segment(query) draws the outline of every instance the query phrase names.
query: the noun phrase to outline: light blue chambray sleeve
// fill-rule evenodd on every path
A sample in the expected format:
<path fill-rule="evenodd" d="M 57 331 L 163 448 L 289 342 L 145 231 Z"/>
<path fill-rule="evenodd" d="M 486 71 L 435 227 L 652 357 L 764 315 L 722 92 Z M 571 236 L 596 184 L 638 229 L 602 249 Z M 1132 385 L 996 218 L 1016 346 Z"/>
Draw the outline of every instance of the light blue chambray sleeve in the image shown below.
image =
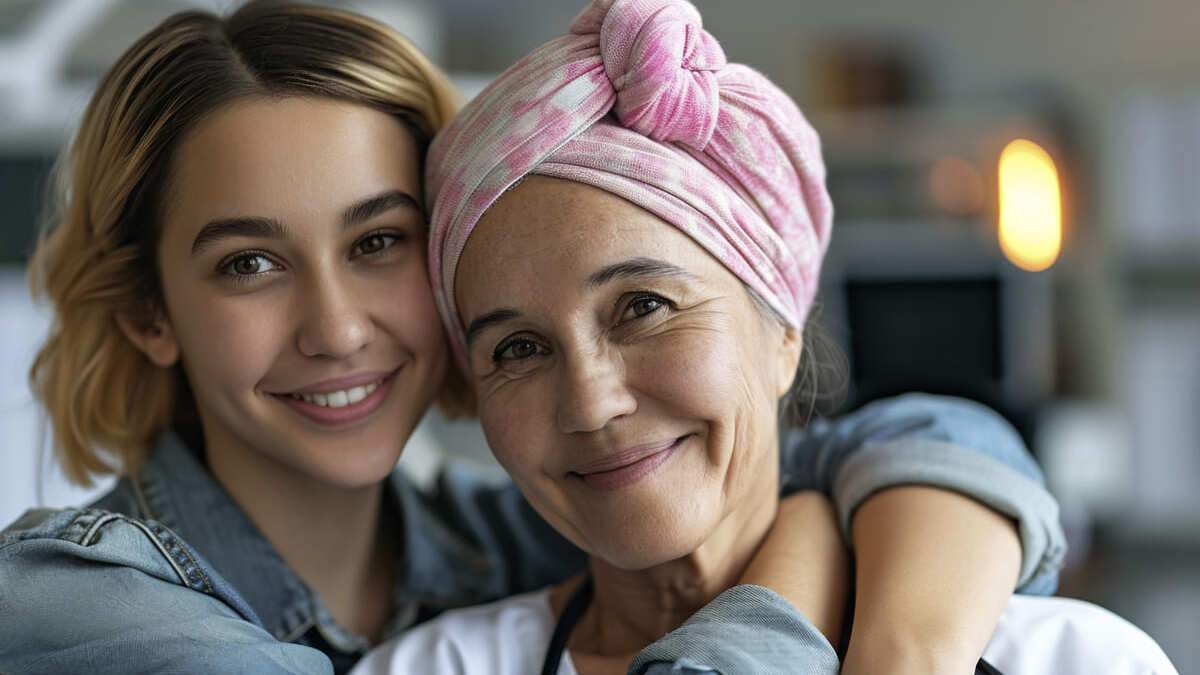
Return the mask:
<path fill-rule="evenodd" d="M 809 428 L 788 431 L 781 437 L 781 475 L 785 494 L 809 488 L 830 495 L 838 512 L 839 524 L 848 543 L 853 512 L 873 494 L 885 488 L 906 484 L 930 485 L 964 494 L 1017 521 L 1023 554 L 1017 591 L 1028 594 L 1048 594 L 1054 591 L 1066 549 L 1056 500 L 1046 490 L 1043 474 L 1015 430 L 998 413 L 980 404 L 963 399 L 922 394 L 910 394 L 878 401 L 836 419 L 815 421 Z"/>
<path fill-rule="evenodd" d="M 840 665 L 837 654 L 826 638 L 784 598 L 763 586 L 739 585 L 725 591 L 677 629 L 639 653 L 627 670 L 628 675 L 733 675 L 745 673 L 760 675 L 837 675 Z"/>
<path fill-rule="evenodd" d="M 145 531 L 146 524 L 115 516 L 93 519 L 79 509 L 59 511 L 32 510 L 0 534 L 0 673 L 89 673 L 93 674 L 176 673 L 216 674 L 333 675 L 330 659 L 316 649 L 278 641 L 257 624 L 247 606 L 239 610 L 221 599 L 220 580 L 212 580 L 211 593 L 188 587 L 199 579 L 183 580 L 180 569 L 171 564 L 163 543 Z"/>

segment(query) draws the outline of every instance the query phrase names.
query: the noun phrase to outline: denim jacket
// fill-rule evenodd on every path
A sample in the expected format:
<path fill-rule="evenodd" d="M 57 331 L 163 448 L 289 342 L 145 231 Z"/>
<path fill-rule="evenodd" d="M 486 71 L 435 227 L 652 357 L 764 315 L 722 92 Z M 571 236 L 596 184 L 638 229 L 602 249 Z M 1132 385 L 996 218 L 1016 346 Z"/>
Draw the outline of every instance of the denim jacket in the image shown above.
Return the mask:
<path fill-rule="evenodd" d="M 88 508 L 30 510 L 0 534 L 0 673 L 341 673 L 370 647 L 368 640 L 340 626 L 319 599 L 289 567 L 176 433 L 164 432 L 140 474 L 122 478 L 112 490 Z M 968 494 L 1017 520 L 1023 546 L 1021 591 L 1052 592 L 1065 549 L 1055 501 L 1044 489 L 1041 473 L 1014 431 L 995 412 L 966 401 L 918 395 L 882 401 L 833 421 L 823 421 L 783 435 L 781 453 L 783 490 L 818 489 L 833 497 L 845 533 L 855 507 L 876 491 L 894 485 L 916 483 L 936 485 Z M 399 471 L 388 481 L 384 508 L 394 509 L 404 526 L 393 614 L 383 637 L 390 637 L 448 608 L 484 602 L 553 584 L 582 569 L 586 557 L 544 523 L 511 485 L 493 486 L 469 471 L 448 470 L 431 494 L 420 491 Z M 630 667 L 630 673 L 788 672 L 801 663 L 837 663 L 831 647 L 791 605 L 763 587 L 746 586 L 728 590 L 682 627 L 644 650 Z M 770 649 L 753 649 L 767 633 L 778 634 Z"/>

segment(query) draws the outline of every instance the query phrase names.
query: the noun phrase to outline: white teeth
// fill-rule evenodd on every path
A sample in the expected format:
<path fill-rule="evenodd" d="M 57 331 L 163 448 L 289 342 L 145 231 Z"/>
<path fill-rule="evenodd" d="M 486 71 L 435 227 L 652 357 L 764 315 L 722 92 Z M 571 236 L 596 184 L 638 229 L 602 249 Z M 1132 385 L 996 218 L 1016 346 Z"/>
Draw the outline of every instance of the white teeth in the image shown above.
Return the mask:
<path fill-rule="evenodd" d="M 303 394 L 293 394 L 292 397 L 325 407 L 338 408 L 360 402 L 378 388 L 379 382 L 374 382 L 363 386 L 358 386 L 345 390 L 321 393 Z"/>

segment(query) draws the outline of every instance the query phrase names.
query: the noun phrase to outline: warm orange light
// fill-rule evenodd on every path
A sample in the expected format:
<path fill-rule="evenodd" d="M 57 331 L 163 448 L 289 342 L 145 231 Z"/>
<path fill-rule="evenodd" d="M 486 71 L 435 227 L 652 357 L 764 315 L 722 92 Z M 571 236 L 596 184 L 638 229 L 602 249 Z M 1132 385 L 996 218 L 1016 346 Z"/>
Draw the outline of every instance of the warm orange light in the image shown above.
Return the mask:
<path fill-rule="evenodd" d="M 999 161 L 999 242 L 1004 253 L 1013 264 L 1027 271 L 1039 271 L 1049 268 L 1056 260 L 1060 252 L 1062 241 L 1062 226 L 1060 188 L 1057 170 L 1051 157 L 1043 148 L 1029 140 L 1018 139 L 1009 143 L 1002 152 Z"/>

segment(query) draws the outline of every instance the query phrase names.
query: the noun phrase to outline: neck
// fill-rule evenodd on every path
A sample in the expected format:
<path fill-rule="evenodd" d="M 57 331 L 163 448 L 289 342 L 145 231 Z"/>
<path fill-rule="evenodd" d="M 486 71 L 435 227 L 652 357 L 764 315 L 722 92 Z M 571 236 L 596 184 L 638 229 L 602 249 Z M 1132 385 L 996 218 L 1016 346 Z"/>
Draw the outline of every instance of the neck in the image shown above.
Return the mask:
<path fill-rule="evenodd" d="M 243 509 L 283 560 L 321 599 L 334 618 L 346 628 L 373 640 L 377 639 L 391 611 L 394 545 L 398 538 L 390 535 L 395 524 L 382 519 L 383 482 L 354 488 L 331 485 L 262 454 L 250 450 L 210 445 L 207 449 L 208 465 L 216 478 Z"/>
<path fill-rule="evenodd" d="M 639 571 L 619 569 L 593 556 L 590 564 L 595 586 L 593 601 L 573 633 L 570 647 L 577 666 L 583 666 L 590 660 L 624 663 L 641 649 L 673 630 L 722 592 L 735 585 L 764 538 L 774 519 L 778 502 L 772 493 L 769 499 L 759 499 L 729 513 L 707 540 L 690 555 Z"/>

